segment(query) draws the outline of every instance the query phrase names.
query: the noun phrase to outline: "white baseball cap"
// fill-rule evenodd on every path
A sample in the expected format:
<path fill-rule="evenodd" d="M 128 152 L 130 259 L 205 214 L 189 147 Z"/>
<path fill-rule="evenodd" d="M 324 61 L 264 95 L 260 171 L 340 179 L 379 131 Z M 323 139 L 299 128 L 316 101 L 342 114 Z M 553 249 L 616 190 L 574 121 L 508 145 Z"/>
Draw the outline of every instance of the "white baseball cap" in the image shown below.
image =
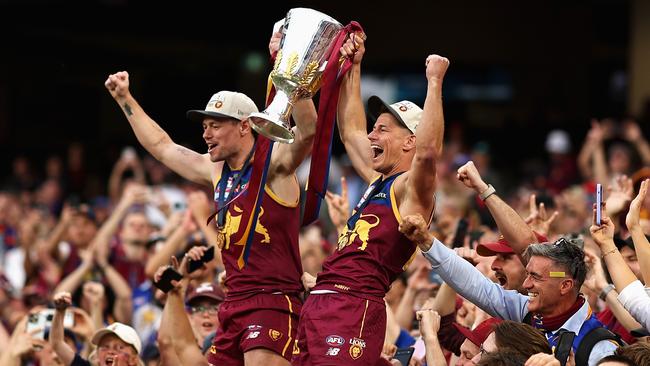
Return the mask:
<path fill-rule="evenodd" d="M 202 122 L 205 117 L 228 118 L 233 118 L 239 120 L 245 119 L 252 113 L 258 112 L 258 108 L 255 104 L 249 97 L 242 93 L 227 91 L 220 91 L 211 97 L 204 110 L 189 110 L 186 114 L 187 118 L 196 122 Z"/>
<path fill-rule="evenodd" d="M 368 110 L 372 118 L 376 120 L 382 112 L 390 112 L 400 123 L 414 134 L 415 134 L 418 124 L 420 123 L 423 111 L 419 106 L 407 100 L 405 100 L 389 105 L 377 96 L 371 96 L 368 100 Z"/>
<path fill-rule="evenodd" d="M 117 322 L 111 324 L 105 328 L 99 330 L 92 336 L 91 343 L 98 346 L 101 339 L 105 336 L 109 334 L 113 334 L 126 343 L 134 347 L 138 354 L 140 353 L 142 348 L 141 341 L 136 331 L 131 327 L 121 323 Z"/>

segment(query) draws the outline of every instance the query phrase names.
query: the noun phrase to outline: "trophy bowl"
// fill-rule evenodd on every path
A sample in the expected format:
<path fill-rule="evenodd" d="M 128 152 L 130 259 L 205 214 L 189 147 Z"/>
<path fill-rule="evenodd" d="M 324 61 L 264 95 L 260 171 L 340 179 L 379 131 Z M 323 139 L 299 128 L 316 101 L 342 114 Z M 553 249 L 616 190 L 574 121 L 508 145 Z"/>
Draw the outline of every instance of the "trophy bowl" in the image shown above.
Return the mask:
<path fill-rule="evenodd" d="M 291 128 L 290 118 L 293 107 L 298 100 L 311 98 L 319 90 L 322 73 L 325 69 L 331 49 L 343 27 L 340 23 L 331 17 L 316 10 L 305 8 L 295 8 L 289 10 L 280 29 L 284 33 L 270 76 L 272 82 L 276 89 L 276 93 L 272 101 L 264 111 L 249 115 L 252 128 L 258 133 L 274 141 L 284 143 L 292 143 L 294 139 L 294 134 Z"/>

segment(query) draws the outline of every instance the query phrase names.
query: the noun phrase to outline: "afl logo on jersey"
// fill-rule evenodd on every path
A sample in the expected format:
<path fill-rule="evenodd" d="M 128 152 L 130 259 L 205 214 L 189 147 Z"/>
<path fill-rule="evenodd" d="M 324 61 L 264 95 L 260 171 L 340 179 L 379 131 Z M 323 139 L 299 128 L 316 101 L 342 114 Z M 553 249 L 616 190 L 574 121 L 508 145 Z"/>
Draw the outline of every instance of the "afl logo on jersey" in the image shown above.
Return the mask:
<path fill-rule="evenodd" d="M 340 346 L 344 344 L 345 344 L 345 340 L 343 337 L 336 335 L 331 335 L 326 338 L 326 343 L 330 346 Z"/>

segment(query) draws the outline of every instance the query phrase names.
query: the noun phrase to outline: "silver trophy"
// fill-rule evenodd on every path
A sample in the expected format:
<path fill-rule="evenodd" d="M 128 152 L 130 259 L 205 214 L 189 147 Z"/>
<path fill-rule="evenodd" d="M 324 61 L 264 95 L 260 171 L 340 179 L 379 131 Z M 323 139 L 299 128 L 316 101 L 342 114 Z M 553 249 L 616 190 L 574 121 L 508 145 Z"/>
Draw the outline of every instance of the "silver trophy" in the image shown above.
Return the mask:
<path fill-rule="evenodd" d="M 257 132 L 274 141 L 285 143 L 292 143 L 294 139 L 294 134 L 291 129 L 290 118 L 293 106 L 298 100 L 310 98 L 318 91 L 322 74 L 325 69 L 330 50 L 343 28 L 339 22 L 327 15 L 312 9 L 304 8 L 295 8 L 288 11 L 280 29 L 284 33 L 270 78 L 276 90 L 275 98 L 264 111 L 250 115 L 251 126 Z"/>

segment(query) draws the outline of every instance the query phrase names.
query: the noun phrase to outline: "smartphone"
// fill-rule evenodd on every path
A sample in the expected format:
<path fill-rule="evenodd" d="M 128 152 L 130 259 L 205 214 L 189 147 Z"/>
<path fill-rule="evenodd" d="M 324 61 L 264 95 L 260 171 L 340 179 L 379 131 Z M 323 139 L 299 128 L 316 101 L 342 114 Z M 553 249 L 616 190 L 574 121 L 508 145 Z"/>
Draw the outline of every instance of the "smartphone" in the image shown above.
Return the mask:
<path fill-rule="evenodd" d="M 190 259 L 188 262 L 187 267 L 187 273 L 191 273 L 201 268 L 202 268 L 203 264 L 209 262 L 214 259 L 214 254 L 215 249 L 214 246 L 210 246 L 203 254 L 203 256 L 198 260 L 194 260 Z"/>
<path fill-rule="evenodd" d="M 26 330 L 29 334 L 33 331 L 38 330 L 33 336 L 32 338 L 44 340 L 45 328 L 51 328 L 51 326 L 55 311 L 54 309 L 43 309 L 38 312 L 29 314 L 26 326 Z M 66 310 L 63 324 L 64 328 L 70 328 L 74 327 L 74 313 L 70 310 Z"/>
<path fill-rule="evenodd" d="M 163 273 L 158 282 L 154 282 L 154 286 L 166 293 L 174 287 L 171 282 L 172 280 L 176 281 L 180 281 L 182 279 L 182 275 L 175 270 L 171 267 L 168 267 Z"/>
<path fill-rule="evenodd" d="M 412 347 L 408 347 L 406 348 L 401 348 L 397 350 L 393 358 L 394 359 L 398 360 L 403 366 L 408 366 L 411 359 L 416 348 Z"/>
<path fill-rule="evenodd" d="M 596 188 L 596 225 L 600 227 L 602 220 L 602 204 L 603 200 L 602 189 L 602 185 L 597 183 Z"/>
<path fill-rule="evenodd" d="M 576 335 L 574 332 L 565 331 L 560 334 L 554 354 L 556 359 L 559 361 L 561 366 L 565 366 L 572 348 L 574 339 Z"/>
<path fill-rule="evenodd" d="M 465 238 L 467 236 L 468 230 L 468 220 L 465 218 L 461 218 L 458 222 L 456 229 L 456 230 L 452 244 L 452 248 L 454 248 L 463 247 Z"/>

